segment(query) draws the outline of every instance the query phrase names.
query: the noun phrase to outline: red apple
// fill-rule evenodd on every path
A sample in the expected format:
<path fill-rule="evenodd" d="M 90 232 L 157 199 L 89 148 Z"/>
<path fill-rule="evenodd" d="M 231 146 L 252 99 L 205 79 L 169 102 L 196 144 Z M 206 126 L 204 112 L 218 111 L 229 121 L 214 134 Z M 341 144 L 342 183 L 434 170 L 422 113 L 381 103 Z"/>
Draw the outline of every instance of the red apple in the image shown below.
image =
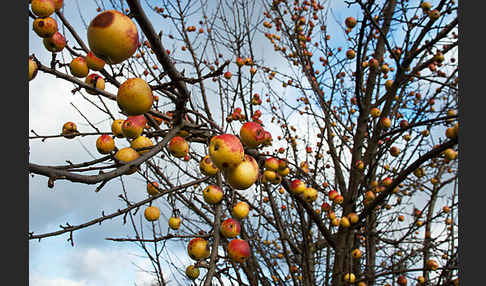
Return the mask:
<path fill-rule="evenodd" d="M 262 144 L 263 144 L 265 138 L 264 135 L 264 131 L 265 131 L 261 125 L 255 122 L 247 122 L 241 127 L 240 131 L 240 135 L 241 141 L 244 145 L 249 147 L 251 148 L 255 148 Z"/>
<path fill-rule="evenodd" d="M 182 137 L 178 136 L 174 136 L 170 141 L 168 145 L 168 150 L 170 154 L 177 158 L 182 158 L 186 156 L 188 154 L 189 150 L 189 145 L 187 141 Z"/>
<path fill-rule="evenodd" d="M 242 263 L 246 261 L 249 258 L 250 254 L 250 248 L 248 242 L 244 240 L 240 239 L 232 239 L 228 245 L 228 254 L 231 260 L 235 262 Z"/>
<path fill-rule="evenodd" d="M 63 35 L 58 32 L 57 32 L 52 35 L 52 36 L 48 38 L 44 38 L 43 41 L 44 46 L 48 51 L 56 53 L 62 51 L 66 45 L 66 41 Z"/>
<path fill-rule="evenodd" d="M 139 116 L 130 116 L 123 122 L 122 127 L 122 132 L 125 138 L 134 139 L 141 135 L 145 126 L 146 122 L 146 118 L 142 115 L 137 115 Z"/>
<path fill-rule="evenodd" d="M 113 139 L 110 135 L 104 134 L 103 133 L 96 141 L 96 147 L 99 153 L 102 154 L 108 154 L 113 151 L 114 151 L 115 147 L 115 143 Z"/>

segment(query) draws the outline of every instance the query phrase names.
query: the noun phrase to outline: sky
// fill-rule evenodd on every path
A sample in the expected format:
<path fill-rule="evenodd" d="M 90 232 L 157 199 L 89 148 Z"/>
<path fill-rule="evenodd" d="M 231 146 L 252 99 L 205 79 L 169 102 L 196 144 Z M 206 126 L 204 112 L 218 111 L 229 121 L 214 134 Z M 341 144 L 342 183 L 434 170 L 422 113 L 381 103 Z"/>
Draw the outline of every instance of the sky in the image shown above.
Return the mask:
<path fill-rule="evenodd" d="M 149 286 L 152 279 L 151 275 L 139 270 L 134 264 L 142 268 L 152 270 L 148 262 L 140 248 L 133 244 L 107 241 L 106 237 L 126 237 L 134 232 L 129 224 L 123 225 L 121 217 L 105 221 L 100 225 L 94 225 L 74 233 L 74 248 L 68 240 L 69 234 L 37 240 L 29 240 L 29 281 L 32 286 L 57 285 L 77 286 L 120 285 L 130 285 Z M 29 179 L 29 231 L 39 234 L 58 230 L 60 225 L 70 224 L 75 225 L 100 217 L 102 210 L 107 214 L 125 206 L 117 196 L 122 192 L 119 179 L 114 179 L 105 186 L 101 192 L 95 193 L 96 185 L 86 185 L 60 180 L 56 181 L 53 189 L 47 188 L 47 178 L 36 175 Z M 71 104 L 89 116 L 90 120 L 101 130 L 110 131 L 111 120 L 79 96 L 72 94 L 73 84 L 39 72 L 34 80 L 29 82 L 29 129 L 41 135 L 59 134 L 63 123 L 69 121 L 75 122 L 82 133 L 94 131 Z M 30 153 L 29 161 L 37 164 L 56 165 L 65 164 L 65 159 L 75 163 L 84 161 L 92 155 L 98 157 L 95 145 L 96 136 L 68 140 L 61 138 L 48 139 L 44 142 L 38 139 L 29 140 Z M 65 0 L 63 13 L 76 27 L 80 27 L 80 36 L 87 43 L 83 21 L 87 23 L 97 14 L 95 1 Z M 133 176 L 123 176 L 130 201 L 136 201 L 146 198 L 145 182 Z M 45 50 L 39 37 L 31 30 L 29 34 L 29 54 L 34 53 L 45 65 L 50 62 L 50 53 Z M 191 262 L 186 253 L 183 242 L 175 242 L 169 251 L 174 263 L 183 269 Z M 286 63 L 274 53 L 262 48 L 259 53 L 272 63 L 272 67 L 282 72 L 289 69 Z M 280 132 L 275 124 L 268 124 L 267 128 L 276 139 Z M 341 20 L 354 10 L 346 8 L 345 13 L 338 12 L 334 15 Z M 302 130 L 307 128 L 307 122 L 294 120 L 296 127 Z M 339 35 L 337 26 L 331 23 L 328 27 L 332 35 Z M 104 101 L 112 111 L 118 110 L 116 102 Z M 157 30 L 167 26 L 157 20 L 153 22 Z M 108 84 L 106 90 L 116 95 L 116 88 Z M 166 276 L 175 279 L 169 268 L 165 266 Z M 343 8 L 341 1 L 332 1 L 336 8 Z M 117 141 L 117 147 L 128 146 L 127 142 Z M 160 208 L 164 211 L 169 208 L 159 201 Z M 84 19 L 77 13 L 77 6 L 81 9 Z M 216 99 L 210 99 L 212 104 L 220 105 Z M 267 39 L 259 38 L 263 47 Z M 67 39 L 72 42 L 72 38 L 66 30 Z M 153 12 L 146 10 L 149 16 L 153 18 Z M 165 224 L 165 218 L 161 218 L 161 224 Z M 310 138 L 315 138 L 314 134 L 310 134 Z M 28 19 L 31 26 L 33 19 Z M 274 148 L 282 146 L 277 143 Z M 170 214 L 164 213 L 164 217 Z"/>

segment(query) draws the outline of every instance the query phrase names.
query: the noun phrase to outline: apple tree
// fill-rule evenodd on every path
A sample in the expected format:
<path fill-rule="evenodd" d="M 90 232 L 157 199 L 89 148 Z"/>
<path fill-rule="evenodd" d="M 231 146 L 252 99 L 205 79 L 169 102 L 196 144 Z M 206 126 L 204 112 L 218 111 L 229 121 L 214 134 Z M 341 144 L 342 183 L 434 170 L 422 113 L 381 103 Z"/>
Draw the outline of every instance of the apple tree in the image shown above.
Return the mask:
<path fill-rule="evenodd" d="M 81 97 L 111 124 L 107 126 L 89 120 L 95 115 L 78 111 L 93 130 L 80 130 L 75 122 L 60 122 L 52 134 L 31 134 L 28 140 L 81 140 L 99 153 L 93 158 L 54 166 L 28 162 L 29 173 L 44 177 L 51 189 L 61 180 L 84 185 L 100 193 L 109 181 L 131 177 L 140 178 L 139 191 L 145 194 L 144 200 L 130 200 L 123 182 L 117 187 L 123 205 L 116 211 L 76 225 L 67 225 L 48 233 L 28 233 L 31 240 L 67 234 L 74 246 L 74 233 L 120 215 L 133 229 L 133 236 L 106 238 L 115 243 L 136 243 L 152 263 L 155 285 L 401 285 L 458 285 L 457 222 L 458 190 L 457 166 L 458 122 L 457 3 L 453 0 L 368 0 L 330 1 L 308 0 L 233 0 L 93 1 L 81 9 L 68 0 L 31 0 L 29 10 L 33 30 L 50 56 L 50 61 L 41 61 L 36 53 L 29 56 L 29 81 L 35 81 L 39 72 L 73 84 L 73 96 Z M 96 9 L 96 16 L 78 26 L 64 16 L 65 9 L 78 9 L 81 16 L 86 8 Z M 177 266 L 170 254 L 172 245 L 182 246 L 191 264 Z M 175 274 L 168 278 L 168 266 Z"/>

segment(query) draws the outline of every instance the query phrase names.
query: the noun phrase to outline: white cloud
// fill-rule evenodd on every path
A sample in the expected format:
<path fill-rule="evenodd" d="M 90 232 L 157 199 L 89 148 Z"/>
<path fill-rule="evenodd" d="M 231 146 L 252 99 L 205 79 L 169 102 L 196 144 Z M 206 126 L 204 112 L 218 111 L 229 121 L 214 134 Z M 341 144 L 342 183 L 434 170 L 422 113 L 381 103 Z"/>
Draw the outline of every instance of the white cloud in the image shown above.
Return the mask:
<path fill-rule="evenodd" d="M 34 286 L 92 286 L 89 284 L 84 280 L 80 281 L 76 281 L 68 279 L 62 278 L 53 278 L 47 277 L 37 273 L 35 273 L 29 276 L 29 285 Z"/>

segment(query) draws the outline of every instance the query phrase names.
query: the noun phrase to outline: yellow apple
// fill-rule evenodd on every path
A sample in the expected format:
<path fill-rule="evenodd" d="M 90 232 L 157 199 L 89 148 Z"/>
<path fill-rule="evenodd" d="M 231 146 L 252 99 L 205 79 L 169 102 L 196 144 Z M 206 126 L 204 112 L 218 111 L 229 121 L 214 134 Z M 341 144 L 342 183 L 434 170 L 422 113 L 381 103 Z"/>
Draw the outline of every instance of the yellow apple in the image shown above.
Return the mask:
<path fill-rule="evenodd" d="M 233 217 L 234 217 L 241 220 L 247 217 L 250 210 L 250 208 L 248 204 L 246 202 L 240 201 L 232 208 L 232 213 Z"/>
<path fill-rule="evenodd" d="M 135 149 L 141 155 L 146 153 L 151 150 L 150 149 L 138 151 L 138 149 L 149 147 L 152 147 L 153 145 L 153 144 L 152 140 L 147 137 L 141 135 L 141 136 L 138 137 L 131 142 L 131 148 Z"/>
<path fill-rule="evenodd" d="M 259 172 L 259 168 L 258 164 L 255 159 L 251 156 L 245 155 L 243 161 L 238 164 L 234 167 L 227 168 L 223 170 L 223 172 L 226 182 L 234 188 L 239 190 L 243 190 L 247 189 L 255 183 L 258 178 Z"/>
<path fill-rule="evenodd" d="M 76 77 L 83 78 L 87 76 L 89 72 L 89 69 L 84 58 L 85 57 L 78 57 L 76 58 L 75 58 L 71 61 L 69 66 L 70 68 L 71 74 Z"/>
<path fill-rule="evenodd" d="M 192 239 L 189 243 L 187 247 L 188 255 L 194 260 L 199 260 L 206 259 L 210 254 L 210 249 L 208 241 L 203 238 L 197 237 Z"/>
<path fill-rule="evenodd" d="M 157 207 L 153 206 L 150 206 L 146 208 L 144 212 L 144 217 L 145 215 L 146 220 L 150 221 L 154 221 L 158 219 L 160 216 L 160 211 Z"/>
<path fill-rule="evenodd" d="M 127 16 L 120 12 L 115 10 L 108 10 L 99 14 L 90 22 L 87 33 L 88 43 L 91 51 L 98 57 L 110 64 L 119 64 L 132 56 L 136 51 L 138 44 L 138 34 L 137 27 L 133 21 Z"/>
<path fill-rule="evenodd" d="M 33 25 L 33 29 L 38 36 L 42 38 L 49 38 L 55 34 L 58 30 L 58 26 L 56 20 L 50 17 L 45 17 L 47 18 L 38 18 L 34 20 Z"/>
<path fill-rule="evenodd" d="M 114 120 L 111 126 L 111 128 L 113 135 L 117 138 L 123 138 L 124 136 L 122 131 L 122 127 L 124 120 L 122 119 L 116 119 L 118 120 Z"/>
<path fill-rule="evenodd" d="M 112 137 L 106 134 L 102 134 L 96 141 L 96 147 L 99 153 L 102 154 L 108 154 L 113 151 L 115 150 L 115 143 Z"/>
<path fill-rule="evenodd" d="M 210 156 L 208 155 L 207 155 L 203 157 L 199 165 L 201 173 L 207 176 L 213 176 L 217 174 L 218 170 L 219 170 L 211 160 Z"/>
<path fill-rule="evenodd" d="M 138 78 L 130 78 L 125 81 L 118 89 L 117 96 L 117 103 L 121 110 L 128 115 L 139 115 L 147 112 L 151 109 L 154 99 L 152 91 L 150 87 L 144 79 Z"/>
<path fill-rule="evenodd" d="M 223 192 L 223 191 L 219 186 L 215 185 L 208 185 L 203 191 L 203 198 L 206 203 L 211 204 L 216 204 L 220 203 L 223 198 L 224 193 Z"/>

